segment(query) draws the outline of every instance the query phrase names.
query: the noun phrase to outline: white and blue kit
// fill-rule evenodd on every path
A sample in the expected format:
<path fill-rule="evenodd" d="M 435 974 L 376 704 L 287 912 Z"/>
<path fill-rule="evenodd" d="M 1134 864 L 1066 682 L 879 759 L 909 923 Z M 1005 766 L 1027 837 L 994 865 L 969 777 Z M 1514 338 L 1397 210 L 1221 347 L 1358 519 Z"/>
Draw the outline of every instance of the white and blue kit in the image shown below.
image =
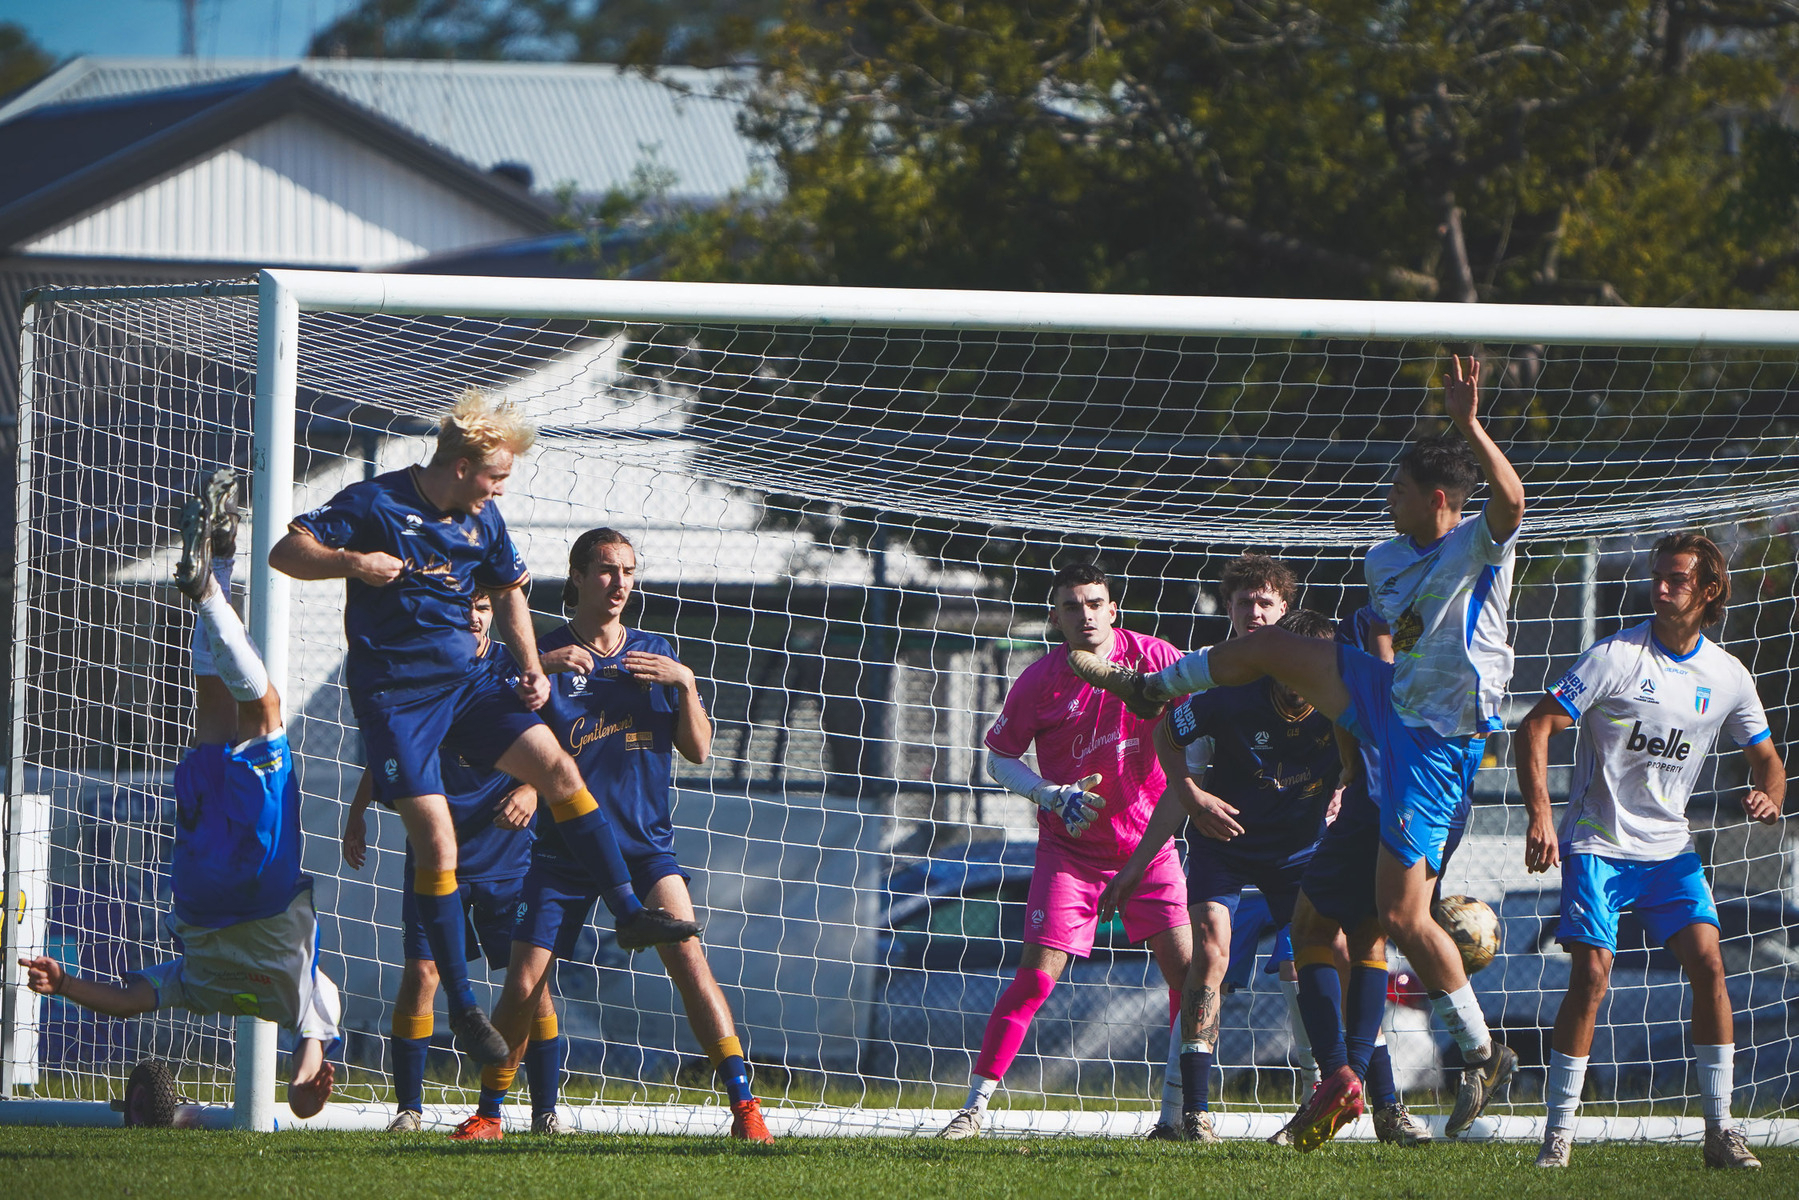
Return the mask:
<path fill-rule="evenodd" d="M 1549 692 L 1579 725 L 1574 771 L 1560 837 L 1564 881 L 1559 939 L 1615 950 L 1619 914 L 1633 908 L 1657 945 L 1693 923 L 1719 924 L 1716 911 L 1684 813 L 1707 755 L 1721 730 L 1742 748 L 1767 740 L 1771 731 L 1752 676 L 1740 661 L 1703 636 L 1690 653 L 1678 656 L 1653 637 L 1652 622 L 1647 621 L 1593 644 Z"/>
<path fill-rule="evenodd" d="M 1369 781 L 1381 809 L 1381 841 L 1405 867 L 1424 860 L 1434 872 L 1442 869 L 1445 844 L 1458 812 L 1463 808 L 1484 751 L 1485 736 L 1500 727 L 1499 708 L 1513 669 L 1513 653 L 1507 639 L 1507 617 L 1518 531 L 1501 543 L 1493 538 L 1483 511 L 1464 519 L 1440 540 L 1425 547 L 1402 535 L 1375 546 L 1365 558 L 1365 573 L 1375 611 L 1392 631 L 1395 661 L 1390 665 L 1354 646 L 1338 646 L 1339 671 L 1351 696 L 1340 722 L 1350 733 L 1379 751 L 1381 778 Z"/>

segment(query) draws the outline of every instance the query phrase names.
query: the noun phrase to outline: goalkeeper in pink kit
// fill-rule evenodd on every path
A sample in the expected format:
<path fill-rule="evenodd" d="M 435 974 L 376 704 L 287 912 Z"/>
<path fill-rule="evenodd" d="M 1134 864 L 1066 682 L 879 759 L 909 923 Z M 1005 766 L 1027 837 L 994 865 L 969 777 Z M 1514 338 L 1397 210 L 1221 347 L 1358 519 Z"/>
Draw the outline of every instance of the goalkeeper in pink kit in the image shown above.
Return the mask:
<path fill-rule="evenodd" d="M 1069 649 L 1079 649 L 1150 672 L 1178 660 L 1179 650 L 1159 639 L 1114 627 L 1119 612 L 1104 575 L 1093 563 L 1065 567 L 1052 579 L 1050 623 L 1067 641 L 1027 668 L 1008 694 L 1001 715 L 986 735 L 991 775 L 1005 788 L 1038 804 L 1039 841 L 1026 915 L 1024 952 L 1016 976 L 1000 996 L 988 1023 L 965 1103 L 940 1136 L 955 1139 L 979 1136 L 989 1099 L 1023 1043 L 1030 1023 L 1072 958 L 1090 955 L 1098 927 L 1098 901 L 1106 885 L 1135 850 L 1166 783 L 1151 738 L 1154 722 L 1132 715 L 1117 698 L 1084 683 L 1068 668 Z M 1172 841 L 1151 863 L 1137 892 L 1120 912 L 1131 940 L 1147 940 L 1170 990 L 1172 1023 L 1191 956 L 1184 878 Z M 1163 1126 L 1178 1126 L 1181 1094 L 1178 1071 L 1164 1085 Z M 1035 742 L 1039 775 L 1021 760 Z"/>

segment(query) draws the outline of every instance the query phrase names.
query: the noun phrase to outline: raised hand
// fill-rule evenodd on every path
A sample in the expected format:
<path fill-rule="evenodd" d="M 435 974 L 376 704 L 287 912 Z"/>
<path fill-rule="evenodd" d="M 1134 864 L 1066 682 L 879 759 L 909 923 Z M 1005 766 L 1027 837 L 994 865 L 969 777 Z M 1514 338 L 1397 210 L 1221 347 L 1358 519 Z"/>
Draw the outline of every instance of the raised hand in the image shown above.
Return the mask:
<path fill-rule="evenodd" d="M 1481 371 L 1479 359 L 1471 355 L 1465 362 L 1460 355 L 1453 356 L 1453 375 L 1444 377 L 1444 400 L 1446 412 L 1459 429 L 1465 430 L 1473 425 L 1478 415 L 1478 388 Z"/>

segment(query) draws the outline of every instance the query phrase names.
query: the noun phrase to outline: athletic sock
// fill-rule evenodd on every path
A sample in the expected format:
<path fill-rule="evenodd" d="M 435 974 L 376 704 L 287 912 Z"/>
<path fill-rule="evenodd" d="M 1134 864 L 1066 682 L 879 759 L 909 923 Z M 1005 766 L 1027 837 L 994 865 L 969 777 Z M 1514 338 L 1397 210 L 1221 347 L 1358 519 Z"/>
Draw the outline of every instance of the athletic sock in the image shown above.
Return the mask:
<path fill-rule="evenodd" d="M 1182 1078 L 1182 1112 L 1201 1112 L 1209 1110 L 1209 1078 L 1214 1056 L 1212 1048 L 1206 1042 L 1182 1042 L 1180 1057 L 1180 1067 Z"/>
<path fill-rule="evenodd" d="M 1712 1045 L 1695 1045 L 1694 1050 L 1699 1069 L 1702 1112 L 1708 1126 L 1727 1130 L 1733 1126 L 1730 1110 L 1733 1087 L 1734 1043 Z"/>
<path fill-rule="evenodd" d="M 998 1080 L 975 1073 L 971 1074 L 968 1092 L 963 1108 L 984 1112 L 998 1084 Z"/>
<path fill-rule="evenodd" d="M 206 634 L 210 647 L 211 667 L 237 701 L 246 702 L 260 699 L 268 692 L 269 682 L 266 667 L 251 642 L 241 620 L 229 603 L 228 588 L 215 588 L 198 604 L 197 617 Z"/>
<path fill-rule="evenodd" d="M 1381 1039 L 1381 1027 L 1385 1012 L 1388 981 L 1388 970 L 1385 960 L 1358 960 L 1352 964 L 1343 1005 L 1344 1026 L 1348 1063 L 1358 1076 L 1367 1081 L 1375 1047 Z"/>
<path fill-rule="evenodd" d="M 1209 670 L 1208 649 L 1202 649 L 1185 655 L 1173 665 L 1152 673 L 1150 677 L 1163 689 L 1178 696 L 1204 691 L 1215 686 Z"/>
<path fill-rule="evenodd" d="M 1485 1060 L 1491 1051 L 1491 1041 L 1485 1018 L 1471 985 L 1465 983 L 1461 988 L 1452 992 L 1431 997 L 1432 1009 L 1448 1030 L 1462 1052 L 1465 1062 L 1472 1063 Z"/>
<path fill-rule="evenodd" d="M 1299 984 L 1297 980 L 1279 979 L 1280 986 L 1287 1003 L 1290 1029 L 1293 1041 L 1293 1055 L 1302 1069 L 1317 1079 L 1322 1077 L 1314 1050 L 1311 1036 L 1299 1004 Z"/>
<path fill-rule="evenodd" d="M 427 938 L 452 1017 L 459 1016 L 477 1003 L 467 966 L 465 916 L 455 871 L 428 871 L 415 869 L 413 881 L 415 904 Z"/>
<path fill-rule="evenodd" d="M 1169 1050 L 1165 1066 L 1159 1123 L 1165 1126 L 1177 1126 L 1183 1109 L 1184 1091 L 1184 1079 L 1181 1068 L 1181 1047 L 1179 1023 L 1180 1007 L 1180 990 L 1172 987 L 1169 991 L 1170 1006 Z"/>
<path fill-rule="evenodd" d="M 985 1029 L 981 1050 L 974 1067 L 977 1076 L 992 1080 L 1001 1079 L 1018 1053 L 1032 1019 L 1052 990 L 1055 982 L 1053 978 L 1040 970 L 1020 969 L 1012 982 L 999 997 Z"/>
<path fill-rule="evenodd" d="M 534 1115 L 555 1111 L 559 1101 L 560 1078 L 566 1058 L 567 1040 L 560 1035 L 558 1019 L 553 1015 L 536 1018 L 523 1060 Z"/>
<path fill-rule="evenodd" d="M 1365 1075 L 1365 1092 L 1375 1108 L 1387 1108 L 1399 1102 L 1390 1052 L 1383 1035 L 1378 1036 L 1372 1049 Z"/>
<path fill-rule="evenodd" d="M 481 1075 L 481 1085 L 477 1111 L 478 1116 L 497 1119 L 501 1117 L 503 1104 L 515 1078 L 516 1067 L 503 1064 L 485 1067 Z"/>
<path fill-rule="evenodd" d="M 398 1111 L 422 1112 L 422 1097 L 426 1062 L 434 1024 L 433 1015 L 405 1016 L 395 1013 L 392 1020 L 389 1042 L 392 1080 Z"/>
<path fill-rule="evenodd" d="M 716 1074 L 725 1087 L 729 1102 L 733 1104 L 745 1103 L 753 1098 L 747 1066 L 740 1041 L 736 1036 L 730 1036 L 719 1040 L 707 1051 Z"/>
<path fill-rule="evenodd" d="M 1347 1064 L 1348 1058 L 1342 1030 L 1341 1001 L 1341 981 L 1330 948 L 1309 948 L 1298 952 L 1297 1006 L 1303 1027 L 1309 1036 L 1319 1077 L 1328 1076 Z"/>
<path fill-rule="evenodd" d="M 1589 1056 L 1569 1056 L 1553 1049 L 1545 1089 L 1545 1101 L 1548 1112 L 1546 1129 L 1571 1129 L 1578 1113 Z"/>
<path fill-rule="evenodd" d="M 600 897 L 616 919 L 641 910 L 643 906 L 632 891 L 629 874 L 613 830 L 590 791 L 583 787 L 568 798 L 551 803 L 549 807 L 559 833 L 568 844 L 577 859 L 601 881 Z"/>
<path fill-rule="evenodd" d="M 218 676 L 218 672 L 213 662 L 211 638 L 196 608 L 190 644 L 192 669 L 195 676 Z M 220 592 L 229 599 L 233 560 L 215 559 L 213 563 L 213 574 Z"/>

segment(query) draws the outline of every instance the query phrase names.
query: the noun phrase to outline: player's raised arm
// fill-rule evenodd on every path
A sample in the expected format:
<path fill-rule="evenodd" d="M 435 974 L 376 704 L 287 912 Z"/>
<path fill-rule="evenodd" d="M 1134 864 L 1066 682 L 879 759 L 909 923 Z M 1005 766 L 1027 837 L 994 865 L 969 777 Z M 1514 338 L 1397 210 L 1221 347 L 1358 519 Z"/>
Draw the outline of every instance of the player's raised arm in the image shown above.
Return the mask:
<path fill-rule="evenodd" d="M 391 583 L 404 573 L 405 565 L 399 558 L 384 552 L 358 552 L 327 546 L 305 529 L 291 529 L 269 552 L 269 566 L 293 578 L 303 580 L 357 579 L 371 586 L 378 587 Z"/>
<path fill-rule="evenodd" d="M 1552 804 L 1547 784 L 1549 738 L 1571 727 L 1574 721 L 1556 695 L 1545 695 L 1517 727 L 1517 770 L 1520 789 L 1529 819 L 1525 852 L 1526 866 L 1531 873 L 1547 871 L 1559 863 L 1559 836 L 1552 816 Z"/>
<path fill-rule="evenodd" d="M 1489 530 L 1495 542 L 1503 545 L 1519 528 L 1525 508 L 1525 495 L 1522 481 L 1503 452 L 1487 433 L 1479 419 L 1479 396 L 1480 362 L 1471 355 L 1466 362 L 1459 356 L 1453 358 L 1453 377 L 1446 377 L 1444 383 L 1446 411 L 1473 451 L 1488 485 L 1490 494 L 1485 509 Z"/>

